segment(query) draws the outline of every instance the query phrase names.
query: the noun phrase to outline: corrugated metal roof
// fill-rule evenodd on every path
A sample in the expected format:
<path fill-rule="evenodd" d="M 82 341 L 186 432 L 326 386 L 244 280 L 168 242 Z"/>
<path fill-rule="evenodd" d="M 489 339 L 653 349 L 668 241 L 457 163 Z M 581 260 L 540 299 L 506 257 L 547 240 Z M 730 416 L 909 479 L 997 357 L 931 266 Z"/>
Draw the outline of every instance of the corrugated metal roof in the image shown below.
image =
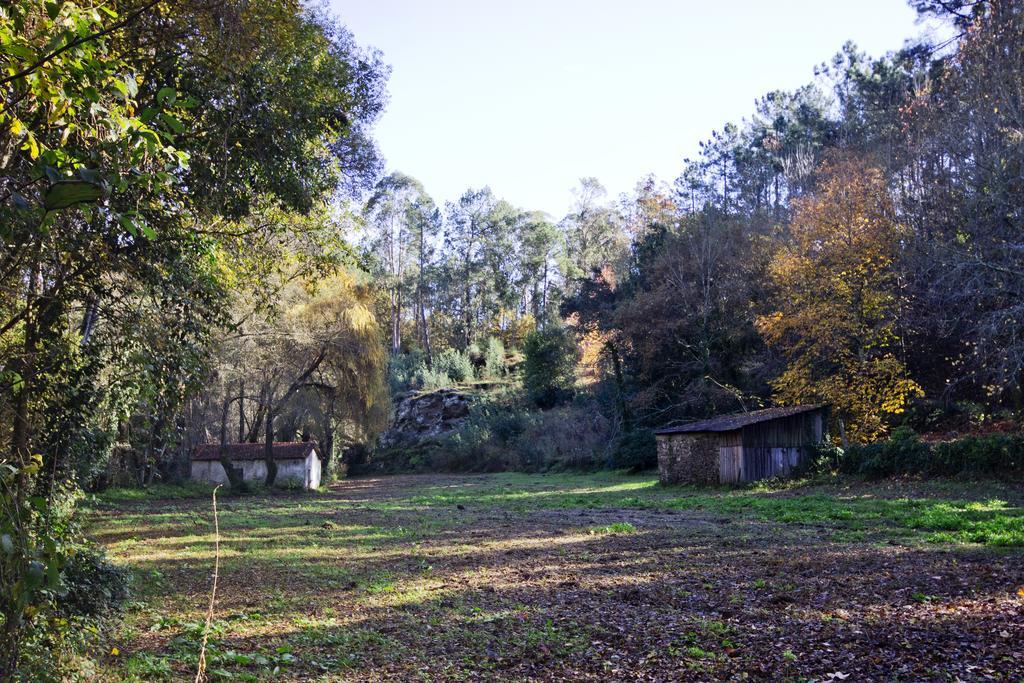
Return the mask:
<path fill-rule="evenodd" d="M 273 456 L 275 460 L 305 459 L 311 450 L 316 449 L 316 443 L 312 441 L 306 442 L 274 442 L 273 447 Z M 226 445 L 228 458 L 233 461 L 246 460 L 262 460 L 264 456 L 265 443 L 232 443 Z M 220 460 L 220 444 L 203 444 L 198 447 L 192 460 Z"/>
<path fill-rule="evenodd" d="M 803 405 L 801 406 L 777 407 L 743 413 L 730 414 L 693 422 L 673 427 L 669 427 L 658 430 L 654 434 L 666 434 L 704 432 L 722 432 L 735 430 L 753 424 L 792 416 L 821 409 L 822 405 Z"/>

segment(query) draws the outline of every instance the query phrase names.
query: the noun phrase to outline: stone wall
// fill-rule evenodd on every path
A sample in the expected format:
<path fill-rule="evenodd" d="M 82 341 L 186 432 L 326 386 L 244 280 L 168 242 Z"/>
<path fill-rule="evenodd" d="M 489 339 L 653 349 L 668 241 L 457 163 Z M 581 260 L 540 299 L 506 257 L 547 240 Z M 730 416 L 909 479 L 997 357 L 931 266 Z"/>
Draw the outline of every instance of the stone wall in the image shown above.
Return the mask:
<path fill-rule="evenodd" d="M 684 434 L 657 435 L 659 478 L 662 484 L 686 483 L 707 485 L 719 483 L 719 455 L 718 438 L 712 434 Z"/>

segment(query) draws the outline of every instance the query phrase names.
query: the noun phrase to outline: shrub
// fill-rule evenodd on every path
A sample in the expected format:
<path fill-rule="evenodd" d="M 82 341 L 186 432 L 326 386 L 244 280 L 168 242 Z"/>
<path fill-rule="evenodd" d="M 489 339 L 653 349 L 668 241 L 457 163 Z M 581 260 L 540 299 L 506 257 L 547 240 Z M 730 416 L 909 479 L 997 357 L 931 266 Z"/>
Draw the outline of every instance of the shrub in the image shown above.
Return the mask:
<path fill-rule="evenodd" d="M 612 455 L 612 467 L 618 469 L 628 469 L 634 473 L 657 466 L 657 446 L 654 432 L 649 429 L 637 429 L 621 436 L 617 441 L 615 449 Z"/>
<path fill-rule="evenodd" d="M 411 446 L 383 451 L 375 457 L 375 471 L 470 471 L 474 472 L 595 470 L 609 465 L 615 424 L 601 413 L 595 401 L 563 406 L 545 411 L 528 410 L 520 404 L 521 394 L 505 394 L 476 401 L 470 415 L 456 430 L 434 440 L 425 440 Z"/>
<path fill-rule="evenodd" d="M 495 337 L 488 338 L 486 349 L 484 353 L 484 367 L 485 375 L 490 378 L 497 378 L 501 377 L 505 374 L 506 366 L 506 351 L 504 345 L 500 339 Z"/>
<path fill-rule="evenodd" d="M 596 404 L 591 401 L 531 414 L 525 429 L 511 444 L 513 457 L 509 466 L 522 471 L 554 471 L 577 470 L 589 471 L 606 467 L 610 457 L 610 445 L 613 441 L 616 425 L 604 415 Z"/>
<path fill-rule="evenodd" d="M 527 336 L 524 347 L 525 354 L 523 383 L 528 396 L 539 408 L 550 408 L 572 396 L 575 379 L 575 369 L 577 358 L 576 344 L 568 330 L 564 327 L 552 324 L 542 329 L 531 333 Z"/>
<path fill-rule="evenodd" d="M 852 446 L 846 450 L 840 460 L 840 471 L 878 477 L 902 474 L 933 476 L 982 475 L 1007 475 L 1024 473 L 1024 436 L 1001 434 L 973 437 L 931 445 L 920 441 L 915 433 L 906 428 L 898 428 L 888 441 L 864 446 Z"/>
<path fill-rule="evenodd" d="M 433 369 L 427 368 L 425 364 L 418 369 L 416 376 L 416 382 L 414 386 L 427 390 L 434 390 L 449 387 L 453 384 L 451 379 L 446 372 L 437 369 L 436 364 Z"/>
<path fill-rule="evenodd" d="M 60 611 L 66 616 L 82 616 L 93 617 L 120 610 L 129 597 L 130 574 L 126 568 L 110 563 L 103 552 L 89 547 L 70 556 L 61 573 L 63 588 L 63 594 L 59 602 Z"/>
<path fill-rule="evenodd" d="M 999 474 L 1024 473 L 1024 438 L 1020 435 L 995 434 L 986 436 L 970 437 L 951 442 L 936 444 L 933 448 L 933 467 L 938 474 L 965 473 L 994 475 Z"/>
<path fill-rule="evenodd" d="M 908 427 L 898 427 L 887 442 L 865 446 L 851 446 L 846 452 L 849 463 L 847 467 L 855 466 L 857 472 L 870 477 L 883 477 L 898 473 L 924 473 L 929 467 L 930 450 L 928 445 L 920 441 L 916 434 Z"/>
<path fill-rule="evenodd" d="M 464 382 L 472 379 L 474 375 L 472 362 L 468 355 L 450 347 L 438 354 L 433 363 L 433 371 L 455 382 Z"/>
<path fill-rule="evenodd" d="M 839 470 L 845 457 L 844 450 L 826 441 L 813 446 L 808 454 L 793 472 L 793 476 L 799 477 L 807 475 L 829 474 Z"/>
<path fill-rule="evenodd" d="M 425 359 L 423 353 L 417 350 L 406 354 L 399 354 L 391 357 L 388 366 L 388 382 L 392 393 L 400 393 L 421 385 L 420 374 L 425 367 Z"/>

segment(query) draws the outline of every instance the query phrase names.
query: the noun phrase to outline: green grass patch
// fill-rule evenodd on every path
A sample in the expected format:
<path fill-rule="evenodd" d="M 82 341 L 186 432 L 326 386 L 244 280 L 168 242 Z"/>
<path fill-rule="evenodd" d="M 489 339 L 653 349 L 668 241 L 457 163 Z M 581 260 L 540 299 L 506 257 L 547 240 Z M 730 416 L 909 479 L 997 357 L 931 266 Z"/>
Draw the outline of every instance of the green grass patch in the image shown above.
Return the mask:
<path fill-rule="evenodd" d="M 660 486 L 655 477 L 602 473 L 587 475 L 539 475 L 505 474 L 491 475 L 466 484 L 431 491 L 431 487 L 405 501 L 413 507 L 448 507 L 499 508 L 522 512 L 538 509 L 640 509 L 698 511 L 786 524 L 827 525 L 838 530 L 837 540 L 864 541 L 864 531 L 871 530 L 898 536 L 921 534 L 924 540 L 937 543 L 972 543 L 1004 547 L 1024 547 L 1024 506 L 1008 502 L 1011 486 L 996 482 L 957 482 L 941 480 L 914 483 L 911 495 L 894 496 L 885 482 L 875 483 L 854 479 L 838 479 L 824 484 L 795 481 L 757 483 L 747 488 Z M 597 527 L 593 533 L 630 533 L 624 529 L 616 532 Z M 981 497 L 978 501 L 960 498 L 964 494 Z"/>
<path fill-rule="evenodd" d="M 189 481 L 178 485 L 164 484 L 154 484 L 144 488 L 111 488 L 91 496 L 95 501 L 112 503 L 117 502 L 186 499 L 210 497 L 214 488 L 212 485 L 200 482 L 193 482 Z"/>
<path fill-rule="evenodd" d="M 633 524 L 626 522 L 619 522 L 607 525 L 591 527 L 587 530 L 590 535 L 625 534 L 632 534 L 637 532 L 637 528 Z"/>

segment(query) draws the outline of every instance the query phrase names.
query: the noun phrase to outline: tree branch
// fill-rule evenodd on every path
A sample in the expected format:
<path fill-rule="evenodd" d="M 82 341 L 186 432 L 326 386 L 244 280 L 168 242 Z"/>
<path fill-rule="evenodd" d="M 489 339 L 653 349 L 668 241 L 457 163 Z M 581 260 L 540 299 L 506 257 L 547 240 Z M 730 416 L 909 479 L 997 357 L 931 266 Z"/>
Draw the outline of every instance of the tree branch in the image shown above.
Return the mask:
<path fill-rule="evenodd" d="M 151 0 L 151 1 L 123 19 L 101 31 L 79 38 L 54 50 L 23 69 L 7 77 L 0 79 L 0 86 L 4 86 L 13 81 L 28 75 L 54 58 L 75 47 L 93 41 L 110 34 L 128 25 L 144 13 L 158 4 L 160 0 Z"/>

